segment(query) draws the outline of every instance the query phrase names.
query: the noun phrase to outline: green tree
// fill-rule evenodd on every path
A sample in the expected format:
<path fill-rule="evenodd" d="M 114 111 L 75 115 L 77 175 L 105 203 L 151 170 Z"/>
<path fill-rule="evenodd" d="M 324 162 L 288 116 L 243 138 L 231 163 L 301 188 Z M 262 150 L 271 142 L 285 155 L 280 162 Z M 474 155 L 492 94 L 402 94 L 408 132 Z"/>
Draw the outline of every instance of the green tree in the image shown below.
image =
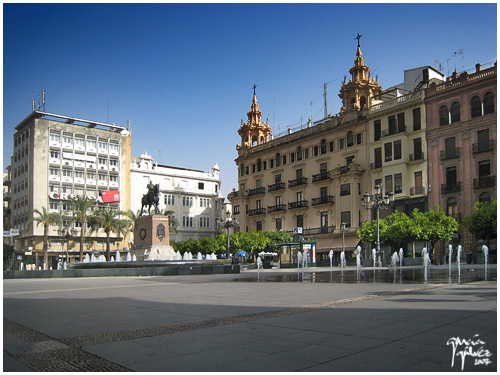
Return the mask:
<path fill-rule="evenodd" d="M 78 196 L 77 198 L 69 198 L 69 200 L 72 210 L 70 214 L 71 216 L 70 223 L 81 223 L 80 240 L 80 252 L 79 257 L 81 263 L 83 261 L 84 251 L 84 245 L 85 241 L 87 224 L 92 216 L 92 209 L 96 204 L 95 200 L 88 197 L 82 197 Z"/>
<path fill-rule="evenodd" d="M 484 239 L 488 247 L 490 239 L 496 238 L 497 232 L 497 201 L 495 200 L 492 202 L 478 202 L 474 205 L 473 212 L 469 215 L 465 216 L 463 225 L 467 228 L 468 231 L 476 237 L 476 239 Z"/>
<path fill-rule="evenodd" d="M 110 209 L 100 209 L 94 212 L 91 220 L 93 229 L 97 229 L 98 227 L 103 229 L 106 234 L 106 257 L 107 261 L 110 261 L 110 234 L 114 233 L 118 236 L 125 236 L 128 231 L 128 220 L 119 218 L 122 215 L 124 215 L 124 212 L 118 210 Z"/>
<path fill-rule="evenodd" d="M 390 215 L 383 219 L 384 224 L 381 239 L 385 244 L 391 245 L 393 251 L 397 251 L 408 243 L 414 241 L 414 235 L 412 230 L 413 220 L 403 212 L 395 211 Z"/>
<path fill-rule="evenodd" d="M 28 223 L 36 222 L 37 226 L 42 225 L 44 229 L 43 242 L 43 258 L 44 270 L 48 265 L 48 244 L 49 240 L 48 237 L 49 231 L 49 227 L 53 225 L 61 225 L 61 216 L 59 213 L 51 212 L 53 213 L 47 212 L 46 207 L 42 207 L 42 210 L 34 209 L 33 212 L 33 217 L 29 219 Z"/>
<path fill-rule="evenodd" d="M 164 216 L 168 216 L 169 220 L 169 233 L 178 233 L 177 228 L 179 225 L 179 223 L 175 216 L 175 212 L 170 210 L 166 210 L 162 213 Z"/>
<path fill-rule="evenodd" d="M 230 240 L 235 239 L 231 242 L 235 245 L 230 245 L 235 251 L 242 250 L 248 253 L 257 253 L 264 250 L 266 248 L 270 241 L 269 237 L 263 232 L 249 231 L 251 232 L 238 232 L 231 236 Z"/>
<path fill-rule="evenodd" d="M 3 245 L 3 260 L 5 265 L 7 261 L 9 256 L 15 253 L 15 249 L 14 245 L 8 244 L 4 242 Z"/>
<path fill-rule="evenodd" d="M 216 238 L 212 238 L 207 236 L 208 237 L 204 237 L 199 240 L 199 252 L 207 254 L 216 253 L 220 249 L 220 245 L 217 240 Z"/>
<path fill-rule="evenodd" d="M 435 249 L 436 242 L 441 241 L 448 241 L 452 238 L 453 234 L 457 232 L 458 228 L 458 223 L 453 217 L 446 216 L 445 212 L 441 210 L 438 205 L 434 208 L 425 213 L 415 210 L 413 211 L 414 225 L 412 232 L 416 240 L 428 241 L 435 255 L 435 262 L 439 265 L 441 253 L 439 249 Z"/>

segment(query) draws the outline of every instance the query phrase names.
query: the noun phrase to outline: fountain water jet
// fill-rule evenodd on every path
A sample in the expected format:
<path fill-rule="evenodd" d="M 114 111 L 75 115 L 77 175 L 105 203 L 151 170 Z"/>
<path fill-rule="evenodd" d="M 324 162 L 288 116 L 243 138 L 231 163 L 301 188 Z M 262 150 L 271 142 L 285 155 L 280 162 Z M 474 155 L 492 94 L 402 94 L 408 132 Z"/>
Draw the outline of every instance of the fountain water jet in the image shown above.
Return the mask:
<path fill-rule="evenodd" d="M 485 244 L 484 246 L 483 244 L 482 249 L 484 255 L 485 263 L 485 280 L 487 280 L 487 274 L 488 256 L 488 248 Z"/>
<path fill-rule="evenodd" d="M 357 279 L 358 281 L 360 277 L 361 265 L 361 247 L 359 246 L 358 245 L 355 251 L 356 255 L 357 274 Z"/>
<path fill-rule="evenodd" d="M 403 264 L 403 260 L 404 252 L 402 248 L 400 248 L 399 253 L 400 268 L 402 268 Z"/>
<path fill-rule="evenodd" d="M 422 250 L 422 254 L 424 269 L 424 278 L 426 284 L 428 280 L 428 267 L 430 264 L 430 258 L 426 248 L 424 247 Z"/>
<path fill-rule="evenodd" d="M 374 269 L 376 266 L 376 250 L 374 247 L 372 250 L 373 263 Z"/>
<path fill-rule="evenodd" d="M 329 254 L 330 264 L 331 270 L 333 270 L 333 262 L 332 264 L 333 256 L 333 250 L 330 250 Z"/>
<path fill-rule="evenodd" d="M 461 268 L 461 260 L 462 246 L 460 245 L 458 245 L 457 252 L 457 256 L 458 272 L 458 276 L 460 282 Z"/>

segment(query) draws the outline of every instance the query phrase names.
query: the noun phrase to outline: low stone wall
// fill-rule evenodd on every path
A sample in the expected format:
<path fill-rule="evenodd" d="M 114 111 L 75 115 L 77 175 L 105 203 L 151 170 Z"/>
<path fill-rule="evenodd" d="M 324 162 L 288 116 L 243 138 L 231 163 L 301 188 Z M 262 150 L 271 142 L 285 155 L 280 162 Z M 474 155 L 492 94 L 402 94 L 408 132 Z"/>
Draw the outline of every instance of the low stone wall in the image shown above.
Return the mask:
<path fill-rule="evenodd" d="M 50 270 L 44 271 L 40 270 L 34 271 L 3 271 L 3 279 L 43 278 L 67 278 L 86 277 L 133 276 L 165 276 L 188 275 L 234 274 L 240 274 L 240 266 L 236 264 L 195 264 L 191 265 L 181 264 L 173 265 L 153 265 L 146 267 L 96 268 L 76 268 L 64 270 Z"/>

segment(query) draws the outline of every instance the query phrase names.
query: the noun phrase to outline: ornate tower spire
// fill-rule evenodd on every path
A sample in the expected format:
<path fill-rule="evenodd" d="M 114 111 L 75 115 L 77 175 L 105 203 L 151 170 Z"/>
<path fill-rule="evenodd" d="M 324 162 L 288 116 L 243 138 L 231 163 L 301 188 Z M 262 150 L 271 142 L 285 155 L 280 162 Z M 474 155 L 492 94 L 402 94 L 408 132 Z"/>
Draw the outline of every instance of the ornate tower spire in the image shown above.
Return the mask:
<path fill-rule="evenodd" d="M 259 109 L 256 96 L 255 90 L 257 86 L 254 84 L 253 88 L 254 92 L 251 106 L 251 110 L 247 114 L 248 120 L 245 124 L 242 120 L 240 128 L 238 131 L 241 137 L 241 145 L 236 146 L 238 149 L 244 146 L 249 147 L 267 142 L 272 131 L 268 122 L 262 122 L 262 113 Z"/>
<path fill-rule="evenodd" d="M 351 78 L 348 83 L 345 78 L 339 96 L 343 102 L 341 113 L 342 113 L 350 109 L 359 110 L 369 107 L 372 98 L 377 96 L 382 90 L 378 84 L 378 80 L 372 79 L 369 74 L 370 68 L 365 65 L 360 48 L 360 38 L 363 36 L 358 33 L 356 38 L 358 42 L 356 56 L 353 67 L 349 71 Z"/>

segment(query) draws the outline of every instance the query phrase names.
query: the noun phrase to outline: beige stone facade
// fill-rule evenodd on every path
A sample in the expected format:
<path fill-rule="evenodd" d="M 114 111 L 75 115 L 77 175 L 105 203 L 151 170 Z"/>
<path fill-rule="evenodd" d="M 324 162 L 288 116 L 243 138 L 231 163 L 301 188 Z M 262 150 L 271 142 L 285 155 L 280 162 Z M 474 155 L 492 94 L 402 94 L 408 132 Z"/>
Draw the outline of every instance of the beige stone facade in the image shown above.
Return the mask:
<path fill-rule="evenodd" d="M 11 227 L 19 230 L 20 234 L 15 240 L 16 252 L 22 254 L 31 252 L 33 256 L 43 251 L 43 226 L 28 222 L 34 209 L 40 210 L 44 207 L 50 212 L 69 212 L 67 201 L 69 197 L 86 196 L 94 198 L 100 207 L 107 205 L 124 211 L 130 207 L 130 194 L 129 190 L 131 137 L 129 132 L 123 127 L 35 111 L 15 127 L 14 142 L 14 153 L 11 166 L 12 174 Z M 70 241 L 62 235 L 60 228 L 51 227 L 49 233 L 49 257 L 56 257 L 61 254 L 66 254 L 68 245 L 76 244 L 68 252 L 76 255 L 79 250 L 77 245 L 81 229 L 77 224 L 70 225 L 67 216 L 63 223 L 70 232 L 72 236 Z M 105 233 L 100 230 L 92 235 L 88 234 L 88 244 L 85 248 L 85 252 L 104 249 Z M 119 201 L 111 203 L 103 203 L 100 194 L 104 191 L 118 191 L 120 195 Z M 112 238 L 116 246 L 122 248 L 128 245 L 120 238 Z"/>

